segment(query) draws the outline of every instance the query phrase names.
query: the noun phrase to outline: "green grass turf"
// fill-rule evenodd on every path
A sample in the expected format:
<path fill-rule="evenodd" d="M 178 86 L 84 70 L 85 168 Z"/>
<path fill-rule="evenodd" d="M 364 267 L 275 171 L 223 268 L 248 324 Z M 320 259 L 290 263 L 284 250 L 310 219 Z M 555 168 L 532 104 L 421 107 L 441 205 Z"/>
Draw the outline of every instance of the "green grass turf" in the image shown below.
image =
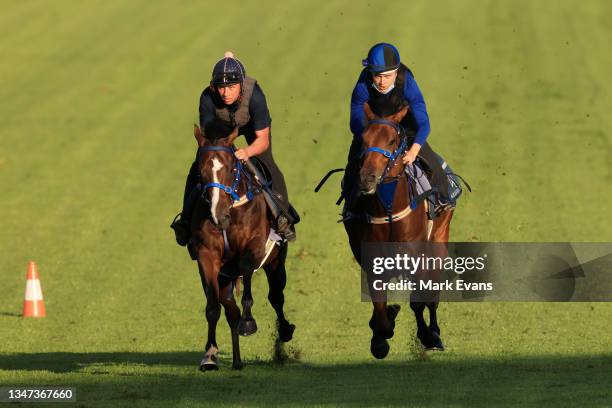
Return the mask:
<path fill-rule="evenodd" d="M 389 357 L 377 362 L 369 355 L 369 304 L 359 302 L 359 272 L 349 252 L 344 231 L 337 221 L 337 177 L 316 196 L 311 190 L 328 168 L 343 166 L 350 138 L 347 127 L 349 97 L 368 47 L 379 40 L 394 42 L 415 74 L 427 101 L 432 123 L 431 144 L 474 186 L 474 192 L 462 198 L 453 222 L 451 238 L 456 241 L 610 241 L 611 176 L 610 53 L 612 7 L 609 2 L 529 1 L 506 2 L 477 0 L 434 2 L 223 2 L 2 2 L 0 21 L 0 187 L 0 385 L 66 385 L 76 387 L 80 406 L 316 405 L 459 406 L 610 406 L 611 327 L 612 307 L 608 304 L 442 304 L 439 317 L 448 351 L 422 360 L 414 346 L 414 320 L 407 307 L 401 312 Z M 232 373 L 229 333 L 222 317 L 218 331 L 222 370 L 205 375 L 196 371 L 205 339 L 204 302 L 196 267 L 174 240 L 168 225 L 179 207 L 185 175 L 194 153 L 191 124 L 197 120 L 197 102 L 214 62 L 228 49 L 232 49 L 263 86 L 272 113 L 275 156 L 288 181 L 291 198 L 303 216 L 298 241 L 290 249 L 286 312 L 297 328 L 285 366 L 273 363 L 273 312 L 267 303 L 265 279 L 257 275 L 254 287 L 259 333 L 241 341 L 246 370 Z M 20 316 L 27 261 L 33 259 L 39 266 L 48 314 L 43 320 L 23 320 Z"/>

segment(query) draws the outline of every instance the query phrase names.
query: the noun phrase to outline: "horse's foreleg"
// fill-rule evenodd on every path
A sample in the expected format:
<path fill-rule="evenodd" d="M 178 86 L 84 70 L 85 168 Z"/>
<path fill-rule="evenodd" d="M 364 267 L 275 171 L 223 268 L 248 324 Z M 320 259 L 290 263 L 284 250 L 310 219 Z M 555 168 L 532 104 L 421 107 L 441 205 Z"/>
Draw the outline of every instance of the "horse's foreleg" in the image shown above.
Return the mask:
<path fill-rule="evenodd" d="M 373 332 L 383 335 L 384 338 L 391 338 L 392 334 L 389 336 L 389 328 L 390 326 L 388 317 L 386 311 L 386 307 L 387 303 L 383 302 L 373 301 L 373 313 L 371 318 L 369 322 L 369 326 Z"/>
<path fill-rule="evenodd" d="M 232 353 L 233 359 L 232 368 L 237 370 L 244 368 L 241 360 L 238 329 L 240 318 L 240 310 L 237 305 L 233 293 L 233 285 L 229 282 L 221 291 L 220 300 L 224 307 L 227 321 L 231 331 L 232 345 Z"/>
<path fill-rule="evenodd" d="M 387 306 L 387 302 L 377 302 L 373 301 L 373 314 L 370 320 L 369 325 L 373 333 L 371 341 L 371 352 L 374 357 L 380 359 L 385 358 L 389 351 L 390 347 L 387 340 L 394 336 L 395 320 L 400 310 L 400 306 L 395 304 Z"/>
<path fill-rule="evenodd" d="M 284 258 L 282 255 L 280 259 L 264 267 L 269 287 L 268 300 L 276 312 L 278 324 L 278 332 L 280 340 L 284 342 L 287 342 L 291 340 L 296 326 L 286 320 L 284 313 L 284 289 L 286 285 L 286 271 L 284 263 Z"/>
<path fill-rule="evenodd" d="M 430 318 L 429 329 L 439 335 L 440 333 L 440 329 L 437 322 L 437 310 L 439 302 L 435 301 L 436 302 L 428 302 L 427 301 L 426 306 L 428 309 Z"/>
<path fill-rule="evenodd" d="M 220 315 L 221 306 L 219 302 L 219 292 L 218 283 L 214 272 L 214 268 L 212 264 L 206 265 L 202 262 L 198 261 L 198 266 L 202 284 L 206 299 L 206 317 L 208 325 L 208 336 L 206 344 L 204 348 L 205 354 L 200 363 L 200 369 L 203 371 L 214 370 L 218 369 L 218 348 L 216 340 L 216 328 Z"/>
<path fill-rule="evenodd" d="M 220 316 L 221 306 L 218 301 L 214 302 L 208 301 L 206 307 L 206 316 L 208 324 L 208 337 L 207 342 L 205 346 L 205 350 L 208 350 L 212 346 L 218 348 L 216 340 L 216 327 Z"/>

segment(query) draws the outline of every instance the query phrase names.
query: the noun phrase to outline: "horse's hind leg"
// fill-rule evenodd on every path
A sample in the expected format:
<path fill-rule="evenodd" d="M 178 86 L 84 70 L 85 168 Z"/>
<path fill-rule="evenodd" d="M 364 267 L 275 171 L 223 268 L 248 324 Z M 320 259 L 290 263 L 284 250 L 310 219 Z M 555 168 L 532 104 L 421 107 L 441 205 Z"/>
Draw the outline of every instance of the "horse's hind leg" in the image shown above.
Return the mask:
<path fill-rule="evenodd" d="M 430 321 L 429 328 L 432 333 L 433 339 L 434 337 L 433 345 L 432 349 L 442 351 L 444 350 L 444 346 L 442 341 L 440 337 L 440 329 L 437 322 L 437 310 L 439 303 L 438 299 L 437 301 L 431 302 L 427 302 L 426 306 L 428 309 L 430 317 Z"/>
<path fill-rule="evenodd" d="M 454 214 L 454 210 L 444 210 L 434 221 L 430 238 L 430 242 L 434 242 L 434 255 L 440 258 L 444 258 L 448 255 L 447 244 L 449 239 L 450 229 L 450 223 Z M 427 345 L 424 344 L 426 348 L 434 350 L 444 350 L 444 346 L 440 336 L 440 329 L 437 320 L 437 310 L 439 302 L 439 291 L 432 300 L 427 302 L 426 306 L 429 312 L 430 320 L 429 329 L 430 333 L 428 336 L 430 340 Z M 433 270 L 433 275 L 436 280 L 440 280 L 441 270 Z"/>
<path fill-rule="evenodd" d="M 242 294 L 242 316 L 238 325 L 238 333 L 242 336 L 249 336 L 257 331 L 257 324 L 254 319 L 251 309 L 254 303 L 253 298 L 253 294 L 251 291 L 251 281 L 253 277 L 253 266 L 249 264 L 247 267 L 241 267 L 242 278 L 242 282 L 244 286 L 244 290 Z"/>
<path fill-rule="evenodd" d="M 417 324 L 417 337 L 426 350 L 445 350 L 439 335 L 439 328 L 437 324 L 436 311 L 438 302 L 417 302 L 411 301 L 410 306 L 413 311 L 414 312 Z M 424 318 L 424 312 L 426 306 L 429 310 L 430 314 L 430 326 L 427 325 Z"/>
<path fill-rule="evenodd" d="M 417 336 L 423 346 L 427 348 L 428 340 L 430 336 L 430 331 L 426 323 L 423 315 L 425 308 L 425 302 L 415 302 L 411 301 L 410 306 L 413 311 L 415 315 L 417 326 Z"/>
<path fill-rule="evenodd" d="M 287 245 L 283 245 L 279 250 L 279 255 L 269 264 L 264 266 L 269 286 L 268 300 L 276 312 L 278 324 L 278 333 L 281 341 L 286 342 L 291 340 L 296 326 L 286 320 L 283 309 L 284 305 L 284 289 L 286 285 L 286 276 L 285 261 L 287 250 Z"/>

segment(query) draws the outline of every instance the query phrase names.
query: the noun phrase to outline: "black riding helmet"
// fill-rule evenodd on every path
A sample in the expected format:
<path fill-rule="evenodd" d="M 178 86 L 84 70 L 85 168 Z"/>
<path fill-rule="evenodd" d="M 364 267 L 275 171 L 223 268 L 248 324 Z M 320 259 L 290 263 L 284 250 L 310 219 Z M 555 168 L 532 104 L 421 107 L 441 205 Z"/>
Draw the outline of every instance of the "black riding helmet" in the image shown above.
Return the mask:
<path fill-rule="evenodd" d="M 216 63 L 213 69 L 211 83 L 217 87 L 222 87 L 234 84 L 240 84 L 243 82 L 246 72 L 243 64 L 239 60 L 235 58 L 231 52 L 226 52 L 224 57 Z"/>

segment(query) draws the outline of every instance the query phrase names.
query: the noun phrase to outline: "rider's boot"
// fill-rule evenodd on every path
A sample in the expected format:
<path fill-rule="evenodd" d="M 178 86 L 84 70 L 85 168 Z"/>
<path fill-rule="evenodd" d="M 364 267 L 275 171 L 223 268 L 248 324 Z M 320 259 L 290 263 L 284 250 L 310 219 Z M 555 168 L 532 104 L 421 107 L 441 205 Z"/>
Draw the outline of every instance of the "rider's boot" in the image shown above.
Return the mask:
<path fill-rule="evenodd" d="M 289 222 L 288 218 L 285 215 L 281 214 L 276 218 L 276 231 L 285 241 L 291 242 L 296 240 L 296 234 L 294 225 Z"/>
<path fill-rule="evenodd" d="M 186 246 L 189 242 L 191 235 L 190 220 L 188 220 L 184 217 L 182 212 L 175 217 L 170 227 L 174 230 L 177 244 L 181 246 Z"/>
<path fill-rule="evenodd" d="M 177 243 L 181 246 L 185 246 L 189 243 L 191 236 L 191 220 L 193 213 L 193 208 L 195 204 L 198 189 L 196 189 L 198 179 L 196 163 L 195 160 L 190 169 L 186 182 L 184 193 L 182 212 L 177 215 L 170 226 L 174 230 Z"/>

